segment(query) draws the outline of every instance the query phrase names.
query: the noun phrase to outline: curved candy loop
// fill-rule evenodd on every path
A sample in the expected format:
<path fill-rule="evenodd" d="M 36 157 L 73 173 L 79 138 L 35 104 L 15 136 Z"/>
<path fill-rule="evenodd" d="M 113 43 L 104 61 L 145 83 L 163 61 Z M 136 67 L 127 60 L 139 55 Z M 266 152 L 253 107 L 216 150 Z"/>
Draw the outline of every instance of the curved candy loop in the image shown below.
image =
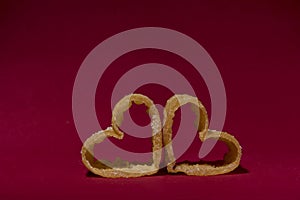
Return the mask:
<path fill-rule="evenodd" d="M 172 173 L 183 172 L 188 175 L 204 176 L 213 175 L 223 174 L 232 171 L 239 166 L 240 161 L 242 153 L 241 148 L 237 140 L 231 135 L 225 132 L 223 132 L 208 130 L 208 119 L 206 110 L 202 103 L 195 97 L 187 95 L 175 95 L 167 101 L 164 112 L 165 123 L 163 129 L 163 133 L 164 143 L 166 146 L 166 155 L 167 168 L 168 172 Z M 176 161 L 174 155 L 172 144 L 172 131 L 173 119 L 175 115 L 175 111 L 179 108 L 187 103 L 191 103 L 195 105 L 199 108 L 200 114 L 199 126 L 198 127 L 199 137 L 202 142 L 206 141 L 205 140 L 213 138 L 225 142 L 228 147 L 229 151 L 224 157 L 223 165 L 219 166 L 216 166 L 208 164 L 192 164 L 184 163 L 176 165 Z"/>
<path fill-rule="evenodd" d="M 161 123 L 159 113 L 157 109 L 153 103 L 151 99 L 146 96 L 138 94 L 130 94 L 121 99 L 115 106 L 112 113 L 112 126 L 103 131 L 100 131 L 94 134 L 86 140 L 82 148 L 81 155 L 82 153 L 82 160 L 84 164 L 89 170 L 95 174 L 105 177 L 109 177 L 113 178 L 124 177 L 128 178 L 131 177 L 136 177 L 154 174 L 159 170 L 159 164 L 161 159 L 162 143 L 162 132 Z M 122 163 L 113 163 L 108 166 L 94 158 L 93 153 L 94 145 L 103 141 L 107 137 L 111 136 L 118 139 L 123 139 L 124 133 L 118 129 L 121 124 L 123 117 L 123 113 L 131 107 L 132 103 L 141 104 L 145 104 L 148 108 L 148 113 L 151 119 L 152 135 L 152 165 L 144 164 L 133 164 L 128 162 Z M 116 167 L 114 165 L 120 165 Z"/>
<path fill-rule="evenodd" d="M 165 148 L 167 167 L 168 172 L 172 173 L 183 172 L 188 175 L 203 176 L 223 174 L 232 171 L 239 166 L 242 154 L 241 147 L 236 139 L 228 133 L 224 132 L 208 130 L 208 118 L 206 109 L 200 101 L 195 97 L 187 95 L 175 95 L 167 101 L 164 111 L 164 125 L 162 130 L 159 113 L 152 100 L 146 96 L 139 94 L 130 94 L 121 99 L 115 106 L 112 113 L 112 127 L 109 127 L 105 130 L 97 132 L 87 139 L 83 145 L 81 153 L 84 165 L 93 173 L 104 177 L 118 178 L 119 177 L 137 177 L 154 174 L 159 170 L 159 166 L 161 159 L 162 149 L 162 145 L 164 142 Z M 152 137 L 152 164 L 150 165 L 146 164 L 120 163 L 116 166 L 107 165 L 94 158 L 93 151 L 95 144 L 101 143 L 105 139 L 108 137 L 113 137 L 121 140 L 125 134 L 119 129 L 123 119 L 123 113 L 131 107 L 132 103 L 140 104 L 144 104 L 148 107 L 147 111 L 151 119 Z M 199 137 L 202 142 L 212 138 L 225 142 L 228 147 L 229 151 L 225 154 L 223 164 L 218 166 L 207 164 L 190 164 L 186 163 L 176 164 L 176 160 L 174 154 L 172 144 L 172 130 L 173 120 L 176 110 L 187 103 L 191 103 L 199 109 L 199 121 L 198 127 Z"/>

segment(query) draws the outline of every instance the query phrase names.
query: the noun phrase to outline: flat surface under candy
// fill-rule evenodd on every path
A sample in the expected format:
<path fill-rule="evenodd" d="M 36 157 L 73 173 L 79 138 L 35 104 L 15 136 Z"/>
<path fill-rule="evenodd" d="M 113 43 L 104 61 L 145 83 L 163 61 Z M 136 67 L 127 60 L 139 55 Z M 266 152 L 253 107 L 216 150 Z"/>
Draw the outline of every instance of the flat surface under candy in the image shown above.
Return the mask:
<path fill-rule="evenodd" d="M 39 1 L 35 0 L 19 2 L 2 0 L 0 4 L 0 171 L 0 199 L 117 199 L 184 199 L 300 199 L 299 112 L 300 37 L 299 21 L 300 17 L 299 1 L 277 1 L 200 1 L 176 3 L 172 1 L 134 1 L 129 4 L 125 1 L 81 1 Z M 160 174 L 148 177 L 129 179 L 109 179 L 90 176 L 81 161 L 80 152 L 82 144 L 73 122 L 71 102 L 73 85 L 77 71 L 86 55 L 97 45 L 109 36 L 128 29 L 142 26 L 161 26 L 177 30 L 192 37 L 205 47 L 218 66 L 225 84 L 227 96 L 227 114 L 224 129 L 236 137 L 243 148 L 242 167 L 227 175 L 207 177 L 195 177 L 183 175 Z M 179 70 L 183 68 L 196 88 L 209 112 L 210 102 L 208 93 L 203 82 L 196 82 L 195 71 L 188 71 L 191 66 L 184 60 L 170 53 L 148 49 L 130 53 L 113 63 L 107 73 L 113 72 L 113 76 L 108 74 L 100 81 L 105 83 L 105 90 L 109 92 L 124 70 L 148 62 L 157 62 L 172 66 Z M 96 100 L 109 108 L 111 101 L 102 97 L 100 92 L 103 88 L 100 83 Z M 183 159 L 193 159 L 198 156 L 199 146 L 195 145 Z M 97 104 L 96 109 L 102 117 L 110 113 Z M 103 120 L 104 127 L 110 126 L 111 115 Z M 166 92 L 162 91 L 158 96 L 163 97 Z"/>

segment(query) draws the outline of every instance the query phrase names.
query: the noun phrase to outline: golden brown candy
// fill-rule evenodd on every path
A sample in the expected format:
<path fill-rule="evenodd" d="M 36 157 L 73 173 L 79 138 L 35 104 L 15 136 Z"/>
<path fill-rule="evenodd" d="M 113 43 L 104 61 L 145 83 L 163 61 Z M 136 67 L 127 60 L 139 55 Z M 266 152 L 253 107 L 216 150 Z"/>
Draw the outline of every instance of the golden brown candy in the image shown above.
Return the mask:
<path fill-rule="evenodd" d="M 240 145 L 236 139 L 231 135 L 225 132 L 223 132 L 208 130 L 208 119 L 206 110 L 202 103 L 195 97 L 187 95 L 175 95 L 167 101 L 164 111 L 164 118 L 163 135 L 160 118 L 158 111 L 151 99 L 141 94 L 130 94 L 121 99 L 115 106 L 112 113 L 112 127 L 109 127 L 105 130 L 95 133 L 84 142 L 81 153 L 84 165 L 93 173 L 104 177 L 116 178 L 121 177 L 137 177 L 154 174 L 159 170 L 159 166 L 161 159 L 162 144 L 164 143 L 165 147 L 165 157 L 167 164 L 167 170 L 171 173 L 183 172 L 188 175 L 203 176 L 222 174 L 232 171 L 239 166 L 242 154 Z M 108 137 L 113 137 L 121 140 L 125 134 L 119 129 L 123 119 L 123 113 L 131 107 L 132 103 L 140 104 L 144 104 L 148 107 L 147 111 L 151 119 L 152 137 L 152 164 L 135 164 L 124 161 L 118 160 L 112 163 L 105 161 L 95 159 L 93 152 L 95 144 L 101 143 L 105 139 Z M 197 107 L 199 112 L 198 129 L 200 140 L 203 142 L 208 139 L 217 139 L 226 143 L 229 150 L 225 155 L 223 164 L 216 166 L 208 163 L 194 164 L 185 163 L 177 164 L 174 155 L 172 144 L 172 132 L 173 120 L 176 110 L 187 103 L 191 103 Z"/>
<path fill-rule="evenodd" d="M 89 170 L 95 174 L 105 177 L 109 177 L 113 178 L 124 177 L 128 178 L 131 177 L 136 177 L 154 174 L 159 170 L 159 164 L 161 160 L 162 142 L 162 132 L 161 123 L 159 113 L 157 109 L 151 100 L 147 97 L 143 95 L 137 94 L 130 94 L 121 99 L 115 106 L 112 115 L 112 126 L 103 131 L 100 131 L 94 134 L 86 140 L 82 148 L 81 155 L 82 153 L 82 160 L 84 164 Z M 152 157 L 152 164 L 135 164 L 124 161 L 119 160 L 114 163 L 110 163 L 107 165 L 100 161 L 95 159 L 93 151 L 95 144 L 101 143 L 105 138 L 110 137 L 114 137 L 118 139 L 123 139 L 124 133 L 119 130 L 123 117 L 123 113 L 131 107 L 132 103 L 141 104 L 145 104 L 148 108 L 148 113 L 151 119 L 152 135 L 152 148 L 153 152 Z"/>
<path fill-rule="evenodd" d="M 164 119 L 163 136 L 166 152 L 167 170 L 171 173 L 183 172 L 189 175 L 204 176 L 222 174 L 232 171 L 239 166 L 240 161 L 242 153 L 241 148 L 237 140 L 231 135 L 225 132 L 214 131 L 208 130 L 208 120 L 207 113 L 205 108 L 199 100 L 195 97 L 187 95 L 175 95 L 167 101 L 164 112 Z M 208 139 L 217 139 L 225 142 L 228 147 L 229 151 L 224 157 L 224 164 L 220 166 L 216 166 L 208 164 L 191 164 L 185 163 L 177 164 L 175 159 L 172 144 L 172 131 L 173 119 L 175 115 L 175 111 L 179 108 L 187 103 L 191 103 L 199 108 L 200 117 L 198 129 L 199 135 L 200 140 L 203 142 Z"/>

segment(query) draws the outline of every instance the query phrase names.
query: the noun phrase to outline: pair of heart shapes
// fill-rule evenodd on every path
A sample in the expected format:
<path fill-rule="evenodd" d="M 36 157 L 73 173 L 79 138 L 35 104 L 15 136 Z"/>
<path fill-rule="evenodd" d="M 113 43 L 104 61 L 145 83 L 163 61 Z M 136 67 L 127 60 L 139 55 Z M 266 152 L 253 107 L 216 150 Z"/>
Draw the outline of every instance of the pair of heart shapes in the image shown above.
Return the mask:
<path fill-rule="evenodd" d="M 233 136 L 228 133 L 219 131 L 212 131 L 208 129 L 208 118 L 206 110 L 202 103 L 195 97 L 188 95 L 175 95 L 168 100 L 164 109 L 164 117 L 163 128 L 162 126 L 159 113 L 156 107 L 151 99 L 144 95 L 138 94 L 131 94 L 122 98 L 115 106 L 112 112 L 112 126 L 107 128 L 94 134 L 84 142 L 81 153 L 83 163 L 89 170 L 95 174 L 105 177 L 115 178 L 124 177 L 128 178 L 133 177 L 137 177 L 154 174 L 158 172 L 162 154 L 163 143 L 165 147 L 165 155 L 167 166 L 167 171 L 170 173 L 182 172 L 188 175 L 201 176 L 205 176 L 223 174 L 232 171 L 239 166 L 242 153 L 240 144 Z M 123 119 L 123 113 L 131 107 L 133 101 L 137 105 L 144 104 L 148 109 L 147 111 L 151 119 L 152 137 L 152 162 L 149 164 L 135 164 L 127 162 L 118 162 L 117 167 L 115 163 L 105 163 L 94 158 L 93 152 L 95 144 L 101 143 L 105 138 L 110 137 L 121 139 L 124 137 L 124 133 L 119 129 Z M 208 139 L 216 139 L 225 142 L 228 148 L 228 152 L 224 156 L 223 162 L 217 165 L 215 164 L 204 163 L 190 164 L 186 163 L 176 164 L 176 161 L 172 145 L 172 130 L 173 120 L 176 110 L 188 103 L 190 103 L 196 106 L 199 110 L 198 131 L 200 140 L 203 142 Z"/>

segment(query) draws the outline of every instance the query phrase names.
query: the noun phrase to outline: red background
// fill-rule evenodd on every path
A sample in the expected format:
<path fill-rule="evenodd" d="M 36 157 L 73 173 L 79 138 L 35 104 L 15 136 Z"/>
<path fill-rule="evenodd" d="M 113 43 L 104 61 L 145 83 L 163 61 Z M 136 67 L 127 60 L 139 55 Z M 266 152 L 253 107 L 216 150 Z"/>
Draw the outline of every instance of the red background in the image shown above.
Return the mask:
<path fill-rule="evenodd" d="M 298 1 L 193 1 L 114 1 L 48 1 L 0 1 L 0 89 L 1 93 L 0 104 L 0 159 L 0 199 L 30 198 L 72 198 L 76 199 L 123 198 L 127 197 L 148 199 L 166 197 L 186 198 L 235 199 L 299 199 L 300 178 L 299 135 L 299 105 L 300 97 L 298 88 L 300 41 L 300 7 Z M 73 122 L 71 101 L 73 85 L 77 71 L 87 54 L 103 40 L 121 31 L 144 26 L 158 26 L 172 29 L 185 33 L 199 42 L 209 53 L 218 66 L 225 84 L 227 95 L 227 116 L 224 129 L 237 137 L 243 147 L 242 168 L 231 174 L 211 177 L 191 177 L 183 175 L 160 175 L 131 179 L 107 179 L 87 176 L 87 170 L 81 163 L 80 151 L 82 143 L 78 136 Z M 128 65 L 131 59 L 121 61 Z"/>

